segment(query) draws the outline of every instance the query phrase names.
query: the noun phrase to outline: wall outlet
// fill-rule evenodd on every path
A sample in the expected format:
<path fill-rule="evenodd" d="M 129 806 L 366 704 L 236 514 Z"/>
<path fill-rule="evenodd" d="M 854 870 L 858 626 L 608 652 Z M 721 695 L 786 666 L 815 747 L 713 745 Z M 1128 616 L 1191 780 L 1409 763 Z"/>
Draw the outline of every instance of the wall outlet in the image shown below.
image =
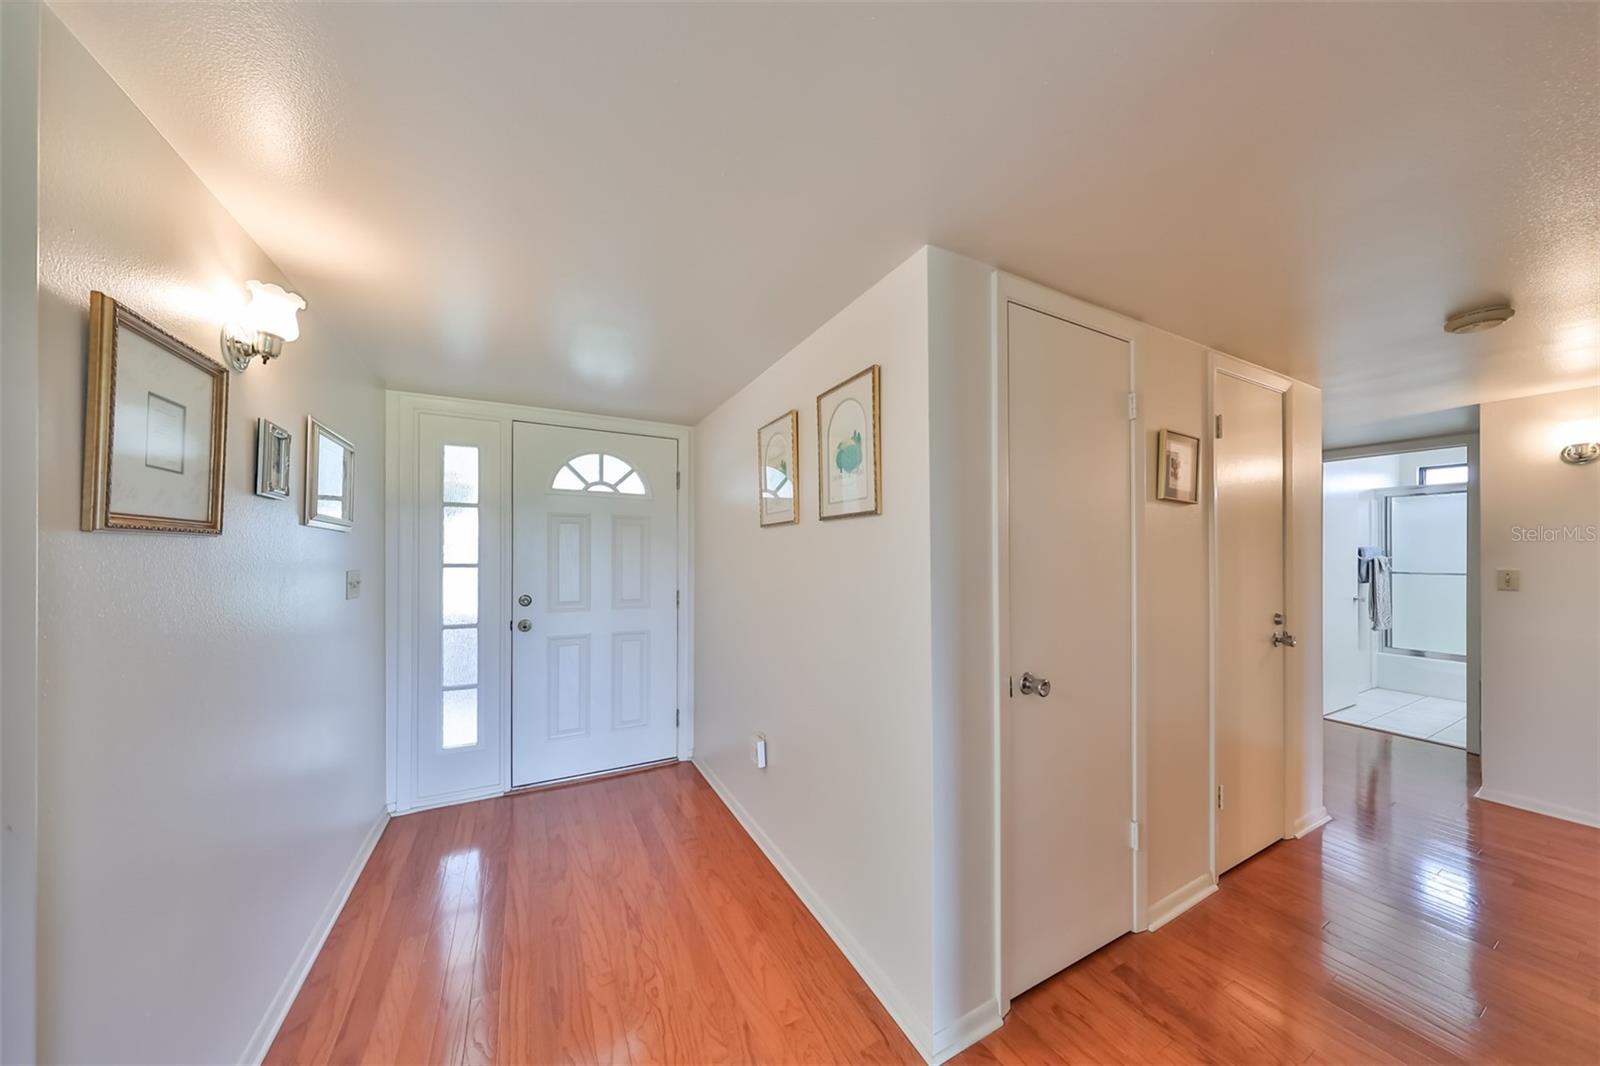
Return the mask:
<path fill-rule="evenodd" d="M 1520 591 L 1520 569 L 1499 569 L 1495 571 L 1496 587 L 1497 591 Z"/>
<path fill-rule="evenodd" d="M 345 598 L 349 600 L 359 598 L 361 590 L 361 572 L 357 570 L 346 571 Z"/>
<path fill-rule="evenodd" d="M 764 734 L 757 733 L 752 735 L 751 742 L 751 757 L 755 766 L 760 769 L 765 769 L 767 765 L 767 743 Z"/>

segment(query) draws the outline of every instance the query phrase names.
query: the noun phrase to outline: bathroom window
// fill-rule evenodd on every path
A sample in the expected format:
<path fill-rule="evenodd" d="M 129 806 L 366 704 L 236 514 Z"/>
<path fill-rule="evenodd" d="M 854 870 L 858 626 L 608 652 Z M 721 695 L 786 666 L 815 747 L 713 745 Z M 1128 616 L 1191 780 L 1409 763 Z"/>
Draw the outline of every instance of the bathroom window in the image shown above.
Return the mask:
<path fill-rule="evenodd" d="M 1449 464 L 1451 465 L 1424 466 L 1419 469 L 1419 484 L 1423 486 L 1432 486 L 1454 484 L 1466 484 L 1468 480 L 1468 464 Z"/>

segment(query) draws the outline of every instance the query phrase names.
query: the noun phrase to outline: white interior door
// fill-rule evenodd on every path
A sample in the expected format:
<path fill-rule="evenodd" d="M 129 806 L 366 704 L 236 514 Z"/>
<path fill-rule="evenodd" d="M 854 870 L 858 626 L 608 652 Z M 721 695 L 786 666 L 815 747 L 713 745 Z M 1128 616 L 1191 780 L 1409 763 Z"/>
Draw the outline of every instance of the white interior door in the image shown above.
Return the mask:
<path fill-rule="evenodd" d="M 1132 443 L 1128 410 L 1132 353 L 1127 342 L 1013 303 L 1008 306 L 1009 667 L 1012 689 L 1003 711 L 1003 920 L 1005 993 L 1013 997 L 1131 929 L 1133 903 L 1132 820 Z"/>
<path fill-rule="evenodd" d="M 1219 791 L 1216 815 L 1216 843 L 1219 874 L 1282 838 L 1285 827 L 1285 777 L 1284 736 L 1287 646 L 1274 642 L 1274 635 L 1285 631 L 1284 466 L 1283 393 L 1227 373 L 1215 374 L 1214 405 L 1223 429 L 1214 446 L 1217 513 L 1216 768 Z"/>
<path fill-rule="evenodd" d="M 677 752 L 677 442 L 666 438 L 518 422 L 513 427 L 512 779 L 514 787 L 564 779 L 672 758 Z"/>

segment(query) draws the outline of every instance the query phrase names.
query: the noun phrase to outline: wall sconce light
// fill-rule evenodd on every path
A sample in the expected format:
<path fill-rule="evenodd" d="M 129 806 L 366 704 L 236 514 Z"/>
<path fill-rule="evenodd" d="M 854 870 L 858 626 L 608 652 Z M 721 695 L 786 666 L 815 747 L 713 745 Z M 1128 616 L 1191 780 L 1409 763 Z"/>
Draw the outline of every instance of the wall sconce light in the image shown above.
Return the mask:
<path fill-rule="evenodd" d="M 296 340 L 299 335 L 296 313 L 307 306 L 304 298 L 275 284 L 252 280 L 245 282 L 251 299 L 236 319 L 223 327 L 221 340 L 224 356 L 235 371 L 243 372 L 254 358 L 259 356 L 263 364 L 280 355 L 284 342 Z"/>
<path fill-rule="evenodd" d="M 1560 456 L 1563 462 L 1573 465 L 1585 465 L 1600 459 L 1600 442 L 1589 442 L 1585 443 L 1573 443 L 1565 445 L 1560 452 Z"/>

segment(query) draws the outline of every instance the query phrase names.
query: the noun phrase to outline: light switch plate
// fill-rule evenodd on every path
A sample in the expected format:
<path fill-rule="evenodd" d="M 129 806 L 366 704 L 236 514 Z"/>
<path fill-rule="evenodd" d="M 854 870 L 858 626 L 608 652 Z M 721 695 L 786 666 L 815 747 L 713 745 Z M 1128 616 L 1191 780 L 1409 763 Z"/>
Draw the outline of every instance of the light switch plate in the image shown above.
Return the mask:
<path fill-rule="evenodd" d="M 1520 569 L 1499 569 L 1495 571 L 1496 579 L 1496 587 L 1498 591 L 1520 591 Z"/>
<path fill-rule="evenodd" d="M 767 765 L 767 746 L 764 734 L 757 733 L 752 735 L 751 742 L 751 755 L 754 765 L 760 769 L 765 769 Z"/>
<path fill-rule="evenodd" d="M 359 598 L 361 590 L 361 572 L 357 570 L 350 570 L 346 572 L 345 599 L 350 600 Z"/>

